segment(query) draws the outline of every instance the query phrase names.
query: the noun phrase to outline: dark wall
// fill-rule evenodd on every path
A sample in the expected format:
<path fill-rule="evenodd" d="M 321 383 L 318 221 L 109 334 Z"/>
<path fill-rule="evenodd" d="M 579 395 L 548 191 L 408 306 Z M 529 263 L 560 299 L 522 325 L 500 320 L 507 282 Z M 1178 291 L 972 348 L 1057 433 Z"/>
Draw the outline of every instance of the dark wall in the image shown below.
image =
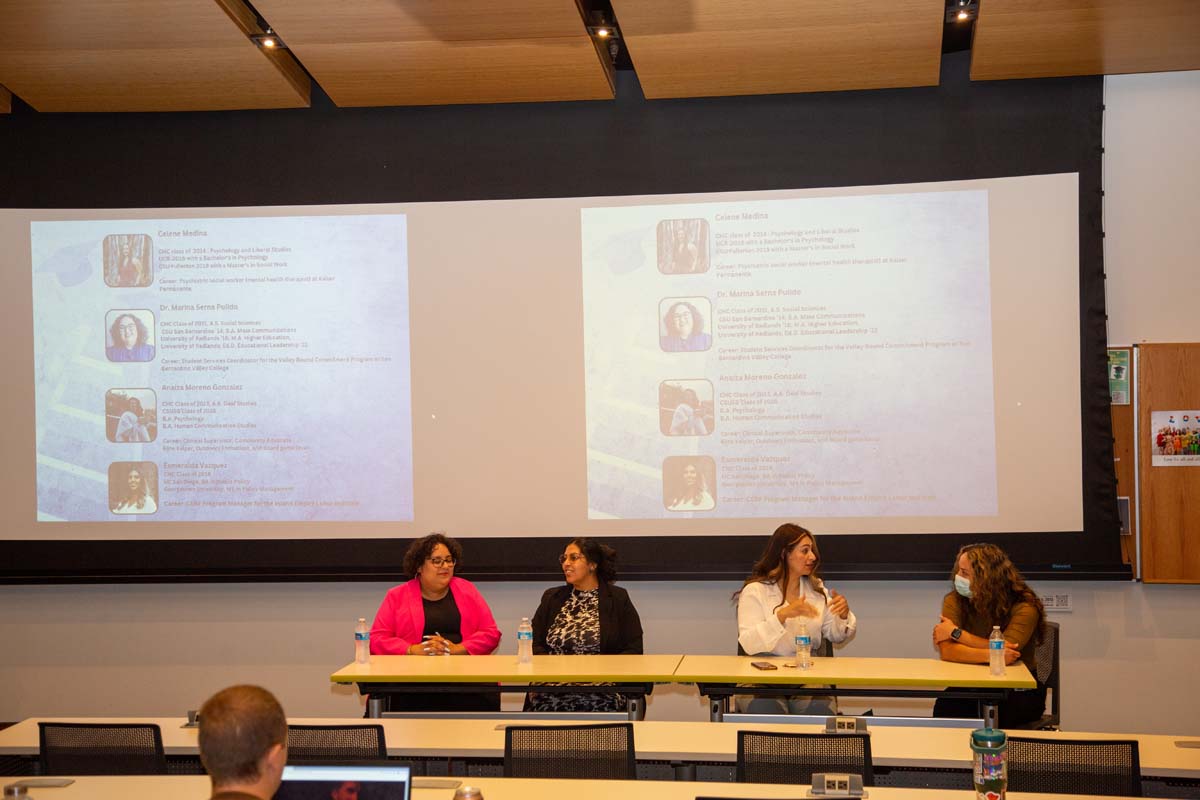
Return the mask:
<path fill-rule="evenodd" d="M 337 109 L 320 95 L 307 110 L 165 114 L 38 114 L 19 104 L 8 118 L 0 117 L 0 206 L 41 208 L 93 208 L 331 204 L 751 190 L 904 183 L 1066 172 L 1080 173 L 1081 315 L 1085 530 L 1074 533 L 993 535 L 1029 573 L 1069 577 L 1127 576 L 1120 563 L 1106 375 L 1100 184 L 1102 77 L 973 83 L 967 78 L 969 53 L 944 56 L 941 86 L 915 89 L 646 102 L 632 73 L 619 71 L 617 101 L 452 107 Z M 392 577 L 405 543 L 362 540 L 275 543 L 0 543 L 0 580 L 108 580 Z M 827 537 L 822 543 L 835 577 L 944 577 L 956 546 L 978 536 Z M 621 543 L 626 577 L 741 577 L 762 541 L 716 536 L 699 553 L 693 542 L 649 538 Z M 545 577 L 546 550 L 562 543 L 533 540 L 475 540 L 471 551 L 474 577 Z"/>

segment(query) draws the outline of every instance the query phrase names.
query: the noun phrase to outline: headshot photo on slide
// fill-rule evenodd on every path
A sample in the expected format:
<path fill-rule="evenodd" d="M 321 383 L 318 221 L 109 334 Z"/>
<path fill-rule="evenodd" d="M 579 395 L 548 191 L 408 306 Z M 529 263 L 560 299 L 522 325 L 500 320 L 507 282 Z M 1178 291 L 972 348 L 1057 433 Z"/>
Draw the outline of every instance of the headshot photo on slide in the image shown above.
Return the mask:
<path fill-rule="evenodd" d="M 716 507 L 717 490 L 716 479 L 716 465 L 712 456 L 669 456 L 663 460 L 663 502 L 667 510 L 672 512 L 711 511 Z"/>
<path fill-rule="evenodd" d="M 709 269 L 709 222 L 703 218 L 661 220 L 657 226 L 657 262 L 660 273 L 670 275 L 681 275 L 706 273 Z"/>
<path fill-rule="evenodd" d="M 108 484 L 109 508 L 113 514 L 135 514 L 139 515 L 156 513 L 158 498 L 158 483 L 157 466 L 152 462 L 141 461 L 137 462 L 114 462 L 110 464 L 108 472 Z"/>
<path fill-rule="evenodd" d="M 713 384 L 705 379 L 673 379 L 660 382 L 659 390 L 660 429 L 664 436 L 708 436 L 715 430 L 715 402 Z"/>
<path fill-rule="evenodd" d="M 712 338 L 710 333 L 711 313 L 711 302 L 705 297 L 674 297 L 661 300 L 659 306 L 659 336 L 661 349 L 666 352 L 704 352 L 712 347 Z"/>
<path fill-rule="evenodd" d="M 145 234 L 112 234 L 105 237 L 103 244 L 103 268 L 104 280 L 107 285 L 114 288 L 147 287 L 153 282 L 153 245 L 150 236 Z"/>
<path fill-rule="evenodd" d="M 152 311 L 145 309 L 116 309 L 107 312 L 105 320 L 106 332 L 105 353 L 109 361 L 121 363 L 126 362 L 148 362 L 155 358 L 155 334 L 154 329 L 155 319 Z"/>
<path fill-rule="evenodd" d="M 117 388 L 106 391 L 105 399 L 106 436 L 111 443 L 147 443 L 155 441 L 157 432 L 157 403 L 156 394 L 151 388 Z"/>

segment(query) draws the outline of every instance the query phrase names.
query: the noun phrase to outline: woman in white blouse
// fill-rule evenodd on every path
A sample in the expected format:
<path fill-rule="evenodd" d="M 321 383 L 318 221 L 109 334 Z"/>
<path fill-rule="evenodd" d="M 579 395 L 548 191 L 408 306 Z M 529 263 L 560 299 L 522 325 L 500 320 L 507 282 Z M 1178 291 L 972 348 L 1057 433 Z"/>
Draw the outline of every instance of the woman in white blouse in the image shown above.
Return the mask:
<path fill-rule="evenodd" d="M 845 642 L 855 635 L 857 623 L 845 597 L 824 585 L 819 570 L 821 561 L 814 535 L 803 527 L 788 523 L 777 528 L 741 590 L 737 593 L 738 613 L 738 642 L 747 655 L 795 656 L 795 637 L 803 630 L 809 633 L 813 653 L 827 640 L 836 643 Z M 773 698 L 738 698 L 742 710 L 755 713 L 836 714 L 836 699 L 828 696 L 793 696 L 786 702 Z"/>

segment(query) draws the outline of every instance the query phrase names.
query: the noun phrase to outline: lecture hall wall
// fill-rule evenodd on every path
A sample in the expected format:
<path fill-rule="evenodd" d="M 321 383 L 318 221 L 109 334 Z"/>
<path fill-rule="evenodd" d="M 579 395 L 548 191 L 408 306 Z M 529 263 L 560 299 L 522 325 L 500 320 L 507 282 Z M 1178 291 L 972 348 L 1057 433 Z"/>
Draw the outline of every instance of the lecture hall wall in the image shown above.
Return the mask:
<path fill-rule="evenodd" d="M 0 595 L 0 722 L 36 715 L 182 715 L 216 689 L 235 682 L 256 682 L 275 690 L 292 716 L 350 717 L 362 714 L 358 696 L 329 684 L 328 674 L 351 659 L 353 619 L 374 613 L 386 583 L 290 584 L 3 586 Z M 1194 300 L 1200 293 L 1200 225 L 1200 158 L 1194 144 L 1200 137 L 1200 72 L 1110 77 L 1106 82 L 1105 228 L 1111 343 L 1200 340 Z M 1092 731 L 1193 733 L 1200 706 L 1193 673 L 1200 656 L 1200 587 L 1104 583 L 1040 583 L 1040 591 L 1070 591 L 1074 610 L 1053 615 L 1063 628 L 1063 727 Z M 730 653 L 734 648 L 733 582 L 637 582 L 628 586 L 645 622 L 649 652 Z M 920 657 L 930 655 L 929 638 L 945 583 L 862 582 L 841 584 L 860 620 L 860 631 L 846 655 Z M 544 585 L 502 582 L 483 586 L 506 635 L 500 652 L 514 653 L 518 617 L 532 613 Z M 651 699 L 651 719 L 705 719 L 706 707 L 687 689 L 659 689 Z M 922 706 L 872 703 L 880 712 L 922 711 Z"/>

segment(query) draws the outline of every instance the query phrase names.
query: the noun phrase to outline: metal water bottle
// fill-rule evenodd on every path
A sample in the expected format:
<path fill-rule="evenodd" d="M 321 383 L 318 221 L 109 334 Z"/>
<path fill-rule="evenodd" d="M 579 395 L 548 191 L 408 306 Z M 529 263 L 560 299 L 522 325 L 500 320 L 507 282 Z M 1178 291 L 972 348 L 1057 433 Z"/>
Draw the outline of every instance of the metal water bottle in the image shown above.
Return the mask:
<path fill-rule="evenodd" d="M 1007 738 L 1004 731 L 990 728 L 974 730 L 971 735 L 971 748 L 974 754 L 973 763 L 974 786 L 977 800 L 1005 800 L 1007 785 L 1007 766 L 1006 762 Z"/>

